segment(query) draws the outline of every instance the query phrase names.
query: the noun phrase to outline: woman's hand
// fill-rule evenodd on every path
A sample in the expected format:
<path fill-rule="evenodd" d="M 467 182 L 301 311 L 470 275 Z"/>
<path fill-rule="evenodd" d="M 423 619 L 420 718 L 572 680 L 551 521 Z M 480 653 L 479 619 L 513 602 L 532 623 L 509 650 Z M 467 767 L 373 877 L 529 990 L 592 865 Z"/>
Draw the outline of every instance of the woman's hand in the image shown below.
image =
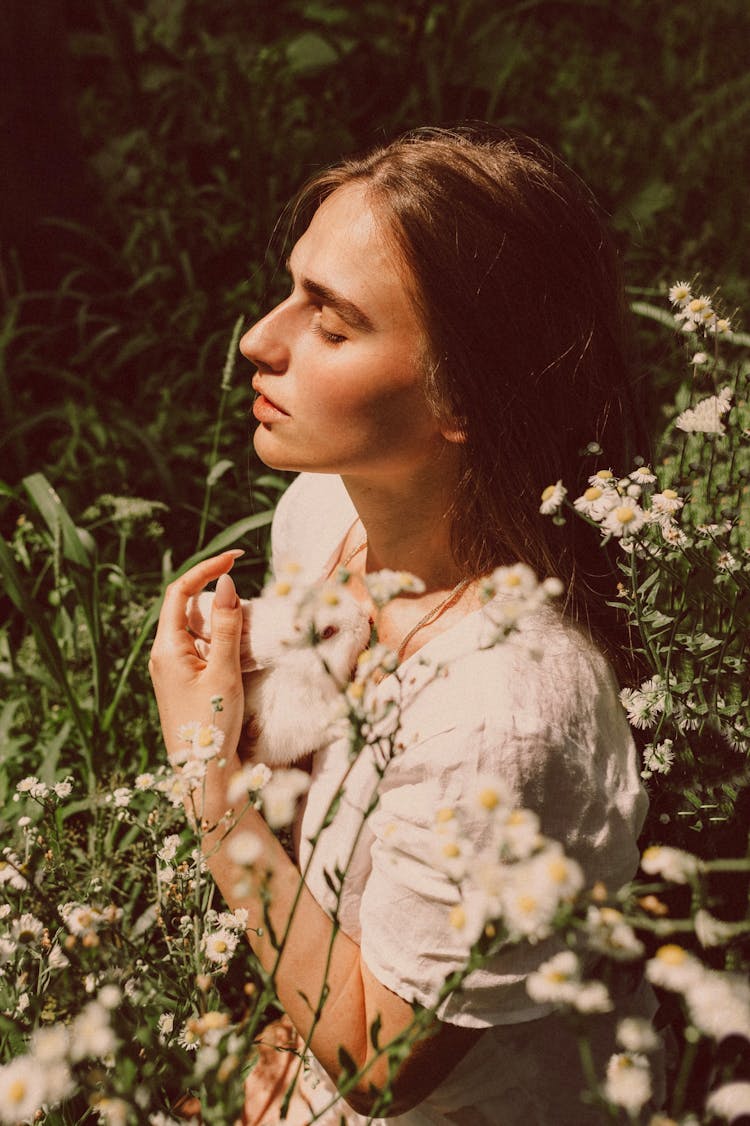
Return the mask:
<path fill-rule="evenodd" d="M 240 639 L 243 618 L 233 582 L 228 573 L 241 551 L 229 551 L 199 563 L 169 585 L 165 594 L 149 664 L 149 669 L 154 686 L 165 743 L 170 760 L 176 760 L 184 747 L 177 733 L 181 725 L 189 722 L 216 723 L 225 735 L 222 756 L 231 767 L 241 733 L 243 714 L 243 692 L 240 665 Z M 187 602 L 214 579 L 218 579 L 211 617 L 211 647 L 206 661 L 197 654 L 193 638 L 188 631 Z M 222 710 L 214 715 L 212 700 L 221 696 Z"/>

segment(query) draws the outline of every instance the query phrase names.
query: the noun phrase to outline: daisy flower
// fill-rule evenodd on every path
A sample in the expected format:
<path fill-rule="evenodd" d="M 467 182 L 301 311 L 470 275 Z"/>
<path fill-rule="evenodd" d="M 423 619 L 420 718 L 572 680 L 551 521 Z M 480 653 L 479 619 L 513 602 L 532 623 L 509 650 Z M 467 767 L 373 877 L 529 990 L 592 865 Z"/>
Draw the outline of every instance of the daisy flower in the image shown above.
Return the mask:
<path fill-rule="evenodd" d="M 264 788 L 272 776 L 272 770 L 264 763 L 246 763 L 241 769 L 233 774 L 228 784 L 227 791 L 228 800 L 233 803 L 241 801 L 246 801 L 250 793 L 256 793 Z"/>
<path fill-rule="evenodd" d="M 364 576 L 364 581 L 368 591 L 369 595 L 376 607 L 381 608 L 400 594 L 420 594 L 424 592 L 425 586 L 421 579 L 408 572 L 384 569 Z"/>
<path fill-rule="evenodd" d="M 616 479 L 611 469 L 602 469 L 597 471 L 589 477 L 588 484 L 592 486 L 609 487 L 614 487 Z"/>
<path fill-rule="evenodd" d="M 628 539 L 637 534 L 647 520 L 647 514 L 636 502 L 633 498 L 624 497 L 621 503 L 609 510 L 601 523 L 602 531 L 619 538 Z"/>
<path fill-rule="evenodd" d="M 615 1053 L 608 1062 L 605 1082 L 603 1088 L 604 1097 L 613 1104 L 624 1108 L 629 1115 L 636 1115 L 652 1095 L 651 1073 L 647 1058 L 637 1053 Z"/>
<path fill-rule="evenodd" d="M 553 485 L 549 485 L 542 491 L 541 498 L 540 513 L 544 515 L 549 515 L 554 513 L 560 508 L 567 493 L 567 492 L 560 479 Z"/>
<path fill-rule="evenodd" d="M 650 1022 L 644 1018 L 636 1017 L 626 1017 L 619 1022 L 617 1028 L 617 1041 L 628 1053 L 646 1053 L 658 1050 L 661 1045 L 661 1040 Z"/>
<path fill-rule="evenodd" d="M 45 1071 L 33 1057 L 26 1055 L 15 1059 L 5 1066 L 0 1066 L 0 1121 L 10 1124 L 31 1120 L 46 1100 L 47 1095 Z"/>
<path fill-rule="evenodd" d="M 644 946 L 633 929 L 626 921 L 620 911 L 610 907 L 600 907 L 590 906 L 586 919 L 587 934 L 591 947 L 618 960 L 626 960 L 640 957 L 644 951 Z"/>
<path fill-rule="evenodd" d="M 628 721 L 637 728 L 642 729 L 652 726 L 658 716 L 664 712 L 666 700 L 666 687 L 662 679 L 658 674 L 642 683 L 638 689 L 625 688 L 620 691 L 620 699 L 627 713 Z"/>
<path fill-rule="evenodd" d="M 637 467 L 628 475 L 630 479 L 642 485 L 655 483 L 657 479 L 655 475 L 649 467 L 644 465 Z"/>
<path fill-rule="evenodd" d="M 110 1024 L 108 1011 L 96 1001 L 91 1001 L 75 1019 L 71 1026 L 71 1058 L 76 1061 L 89 1057 L 100 1058 L 115 1050 L 118 1042 Z"/>
<path fill-rule="evenodd" d="M 231 836 L 227 844 L 227 851 L 231 860 L 243 866 L 251 866 L 263 855 L 263 844 L 258 835 L 249 831 L 244 831 Z"/>
<path fill-rule="evenodd" d="M 701 870 L 701 863 L 695 856 L 683 850 L 665 846 L 654 845 L 645 850 L 641 858 L 641 869 L 649 875 L 658 875 L 674 883 L 685 884 Z"/>
<path fill-rule="evenodd" d="M 670 516 L 681 509 L 684 505 L 684 501 L 675 490 L 668 488 L 659 493 L 652 494 L 651 503 L 651 509 L 655 514 Z"/>
<path fill-rule="evenodd" d="M 694 408 L 689 408 L 679 414 L 674 423 L 675 427 L 689 433 L 713 433 L 721 435 L 727 432 L 721 419 L 731 408 L 732 393 L 730 388 L 723 388 L 718 395 L 708 397 L 698 402 Z"/>
<path fill-rule="evenodd" d="M 672 304 L 683 306 L 693 299 L 689 283 L 681 281 L 672 285 L 668 293 L 669 299 Z"/>
<path fill-rule="evenodd" d="M 238 937 L 235 932 L 226 928 L 221 928 L 215 932 L 205 935 L 202 942 L 202 946 L 207 959 L 217 964 L 224 965 L 228 963 L 235 951 L 238 943 Z"/>
<path fill-rule="evenodd" d="M 262 791 L 261 796 L 264 816 L 270 827 L 276 829 L 290 824 L 295 816 L 298 798 L 309 789 L 311 779 L 307 773 L 296 768 L 285 770 L 276 770 Z"/>
<path fill-rule="evenodd" d="M 573 503 L 576 510 L 596 521 L 601 520 L 613 508 L 619 504 L 619 495 L 615 488 L 600 484 L 590 485 Z"/>
<path fill-rule="evenodd" d="M 647 979 L 653 984 L 671 991 L 684 993 L 685 991 L 704 977 L 706 970 L 700 961 L 679 945 L 670 943 L 659 948 L 654 956 L 646 964 L 645 970 Z"/>
<path fill-rule="evenodd" d="M 657 744 L 650 743 L 645 746 L 643 752 L 643 758 L 644 772 L 649 776 L 655 773 L 668 774 L 674 762 L 673 740 L 667 739 Z"/>
<path fill-rule="evenodd" d="M 712 1114 L 724 1119 L 728 1122 L 733 1122 L 738 1118 L 750 1115 L 750 1081 L 737 1081 L 725 1084 L 713 1091 L 707 1100 L 706 1109 Z"/>

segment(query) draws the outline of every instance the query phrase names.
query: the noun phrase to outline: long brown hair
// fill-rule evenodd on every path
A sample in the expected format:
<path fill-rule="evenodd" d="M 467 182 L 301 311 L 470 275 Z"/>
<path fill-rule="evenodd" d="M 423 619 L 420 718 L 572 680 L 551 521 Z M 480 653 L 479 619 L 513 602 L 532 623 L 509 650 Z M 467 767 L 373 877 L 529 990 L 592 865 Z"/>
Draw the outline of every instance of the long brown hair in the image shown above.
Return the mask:
<path fill-rule="evenodd" d="M 556 574 L 568 585 L 567 610 L 612 651 L 622 639 L 606 600 L 616 595 L 613 570 L 600 546 L 601 537 L 576 518 L 559 525 L 539 513 L 541 490 L 562 478 L 573 497 L 584 488 L 588 474 L 610 466 L 616 473 L 632 467 L 637 420 L 625 358 L 622 293 L 616 254 L 591 193 L 565 164 L 536 141 L 474 126 L 451 130 L 423 129 L 318 174 L 302 190 L 294 203 L 293 226 L 297 231 L 331 192 L 353 182 L 365 183 L 369 202 L 405 263 L 432 350 L 424 387 L 437 416 L 455 421 L 464 435 L 462 473 L 450 513 L 454 559 L 467 575 L 478 576 L 500 564 L 522 559 L 542 575 Z"/>

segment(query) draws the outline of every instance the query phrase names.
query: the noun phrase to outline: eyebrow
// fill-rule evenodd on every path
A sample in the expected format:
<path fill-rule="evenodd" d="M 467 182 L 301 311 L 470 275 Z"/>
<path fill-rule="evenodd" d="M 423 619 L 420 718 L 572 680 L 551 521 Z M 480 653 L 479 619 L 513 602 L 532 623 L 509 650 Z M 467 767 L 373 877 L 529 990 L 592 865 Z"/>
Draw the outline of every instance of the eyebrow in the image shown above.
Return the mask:
<path fill-rule="evenodd" d="M 346 322 L 352 327 L 363 332 L 372 332 L 376 329 L 370 318 L 353 302 L 332 290 L 323 284 L 306 277 L 301 277 L 297 280 L 303 290 L 334 310 Z M 293 276 L 293 272 L 290 258 L 287 258 L 285 265 L 288 272 Z"/>

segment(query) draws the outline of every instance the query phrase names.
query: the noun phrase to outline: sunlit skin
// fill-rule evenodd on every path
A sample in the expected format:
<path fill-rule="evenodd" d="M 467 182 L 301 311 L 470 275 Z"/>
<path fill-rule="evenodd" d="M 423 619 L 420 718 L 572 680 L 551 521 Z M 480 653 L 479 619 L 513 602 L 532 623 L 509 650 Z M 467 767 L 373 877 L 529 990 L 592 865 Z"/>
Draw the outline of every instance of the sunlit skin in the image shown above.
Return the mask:
<path fill-rule="evenodd" d="M 261 423 L 254 436 L 255 448 L 265 464 L 282 469 L 338 473 L 350 478 L 391 478 L 418 473 L 443 453 L 446 440 L 423 395 L 423 373 L 427 347 L 421 324 L 395 253 L 365 201 L 364 188 L 353 185 L 337 191 L 324 202 L 288 258 L 293 285 L 290 295 L 243 335 L 239 350 L 259 369 L 252 384 L 260 396 L 254 410 Z M 269 408 L 269 400 L 285 413 Z"/>
<path fill-rule="evenodd" d="M 382 640 L 397 647 L 399 639 L 462 578 L 451 556 L 447 514 L 459 473 L 460 429 L 437 420 L 424 395 L 424 373 L 430 351 L 415 303 L 411 278 L 360 184 L 338 189 L 322 204 L 288 259 L 292 282 L 291 294 L 244 335 L 239 349 L 258 368 L 252 383 L 259 396 L 253 410 L 259 422 L 253 441 L 260 458 L 274 468 L 340 473 L 362 522 L 343 546 L 342 557 L 367 533 L 368 551 L 354 561 L 352 570 L 407 569 L 420 576 L 427 585 L 427 597 L 394 601 L 379 623 Z M 416 648 L 474 605 L 470 593 L 413 642 Z"/>
<path fill-rule="evenodd" d="M 451 557 L 447 513 L 459 470 L 460 433 L 437 422 L 423 394 L 425 343 L 404 270 L 358 186 L 336 191 L 319 210 L 291 254 L 292 293 L 243 337 L 241 351 L 256 367 L 256 449 L 264 461 L 277 468 L 340 473 L 362 521 L 342 547 L 342 555 L 367 532 L 368 550 L 358 555 L 351 569 L 408 568 L 426 580 L 426 594 L 392 601 L 379 624 L 382 641 L 392 646 L 463 577 Z M 168 755 L 181 749 L 175 732 L 187 718 L 211 715 L 211 697 L 222 695 L 223 765 L 210 762 L 199 813 L 208 827 L 203 843 L 209 868 L 229 907 L 248 910 L 248 939 L 268 972 L 277 958 L 268 939 L 259 896 L 237 891 L 242 870 L 216 842 L 227 832 L 223 824 L 212 831 L 228 808 L 227 782 L 239 765 L 237 749 L 242 723 L 242 686 L 239 655 L 242 617 L 229 573 L 236 553 L 227 553 L 193 567 L 168 588 L 150 663 Z M 353 1106 L 367 1114 L 373 1100 L 368 1085 L 383 1086 L 388 1070 L 384 1059 L 374 1059 L 368 1031 L 378 1017 L 383 1044 L 411 1024 L 412 1006 L 372 977 L 355 942 L 338 930 L 305 887 L 298 897 L 299 873 L 257 810 L 249 808 L 230 832 L 253 831 L 262 842 L 263 854 L 256 868 L 269 875 L 272 899 L 269 910 L 274 932 L 282 935 L 295 908 L 276 976 L 277 991 L 291 1020 L 334 1081 L 338 1074 L 340 1045 L 361 1066 L 371 1066 L 367 1076 L 349 1098 Z M 420 1103 L 475 1042 L 481 1031 L 436 1023 L 435 1035 L 414 1045 L 395 1082 L 394 1114 Z M 217 578 L 210 657 L 201 661 L 186 630 L 188 600 Z M 465 597 L 414 639 L 414 649 L 472 605 Z M 319 1021 L 312 1027 L 309 998 L 318 998 L 325 982 L 330 993 Z"/>

